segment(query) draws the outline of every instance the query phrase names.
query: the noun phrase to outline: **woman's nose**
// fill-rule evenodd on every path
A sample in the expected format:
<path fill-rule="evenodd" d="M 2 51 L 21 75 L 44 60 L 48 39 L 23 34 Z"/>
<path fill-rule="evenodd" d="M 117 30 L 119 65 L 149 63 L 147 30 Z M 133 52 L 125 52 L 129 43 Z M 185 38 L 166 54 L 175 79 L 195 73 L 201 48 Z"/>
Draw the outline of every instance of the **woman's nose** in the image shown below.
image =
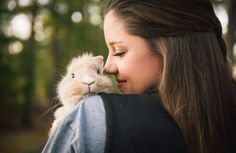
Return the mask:
<path fill-rule="evenodd" d="M 104 73 L 107 74 L 116 74 L 118 70 L 117 67 L 118 66 L 114 63 L 112 63 L 106 62 L 105 66 L 104 67 Z"/>

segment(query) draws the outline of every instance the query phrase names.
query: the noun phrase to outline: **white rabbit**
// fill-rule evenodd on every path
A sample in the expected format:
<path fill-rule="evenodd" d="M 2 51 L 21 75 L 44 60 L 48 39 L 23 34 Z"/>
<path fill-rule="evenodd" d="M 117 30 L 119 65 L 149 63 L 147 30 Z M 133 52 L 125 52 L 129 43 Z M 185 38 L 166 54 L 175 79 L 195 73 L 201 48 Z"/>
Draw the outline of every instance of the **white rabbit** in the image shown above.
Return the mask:
<path fill-rule="evenodd" d="M 84 55 L 73 58 L 68 67 L 67 68 L 67 72 L 65 76 L 63 76 L 57 87 L 58 98 L 62 104 L 62 106 L 57 109 L 54 114 L 55 118 L 52 124 L 52 126 L 50 130 L 49 135 L 52 135 L 57 127 L 60 121 L 61 121 L 71 112 L 75 105 L 79 103 L 85 96 L 88 96 L 93 93 L 104 92 L 110 93 L 114 92 L 114 88 L 112 82 L 112 80 L 107 76 L 103 74 L 103 67 L 104 63 L 103 58 L 102 56 L 94 56 L 91 54 L 84 54 Z"/>

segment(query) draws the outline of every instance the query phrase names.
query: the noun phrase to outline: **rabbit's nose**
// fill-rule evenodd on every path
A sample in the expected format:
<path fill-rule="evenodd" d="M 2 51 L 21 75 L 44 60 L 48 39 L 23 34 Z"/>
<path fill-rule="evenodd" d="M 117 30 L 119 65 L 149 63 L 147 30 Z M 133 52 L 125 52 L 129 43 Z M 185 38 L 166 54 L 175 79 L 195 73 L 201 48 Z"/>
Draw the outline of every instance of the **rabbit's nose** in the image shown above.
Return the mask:
<path fill-rule="evenodd" d="M 87 76 L 84 76 L 82 83 L 89 85 L 93 84 L 95 82 L 95 78 L 90 75 L 85 75 Z"/>

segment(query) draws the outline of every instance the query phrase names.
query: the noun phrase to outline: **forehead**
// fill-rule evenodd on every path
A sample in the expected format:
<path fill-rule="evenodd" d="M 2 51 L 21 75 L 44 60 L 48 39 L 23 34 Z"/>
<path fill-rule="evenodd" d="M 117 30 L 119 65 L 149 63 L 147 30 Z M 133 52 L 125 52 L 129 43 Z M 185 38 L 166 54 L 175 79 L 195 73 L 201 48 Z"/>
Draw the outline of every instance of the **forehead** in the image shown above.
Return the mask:
<path fill-rule="evenodd" d="M 128 35 L 128 33 L 126 31 L 125 25 L 123 21 L 123 20 L 116 16 L 112 10 L 108 12 L 105 17 L 104 22 L 104 26 L 103 24 L 105 38 L 107 42 L 113 41 L 114 40 L 118 41 L 122 39 Z"/>
<path fill-rule="evenodd" d="M 77 61 L 71 64 L 69 68 L 69 71 L 72 72 L 79 71 L 83 71 L 96 70 L 99 66 L 97 62 L 90 60 L 84 60 L 80 61 Z"/>
<path fill-rule="evenodd" d="M 121 19 L 117 17 L 117 16 L 113 10 L 109 11 L 105 16 L 104 21 L 104 28 L 109 27 L 111 26 L 109 25 L 115 25 L 121 22 Z"/>

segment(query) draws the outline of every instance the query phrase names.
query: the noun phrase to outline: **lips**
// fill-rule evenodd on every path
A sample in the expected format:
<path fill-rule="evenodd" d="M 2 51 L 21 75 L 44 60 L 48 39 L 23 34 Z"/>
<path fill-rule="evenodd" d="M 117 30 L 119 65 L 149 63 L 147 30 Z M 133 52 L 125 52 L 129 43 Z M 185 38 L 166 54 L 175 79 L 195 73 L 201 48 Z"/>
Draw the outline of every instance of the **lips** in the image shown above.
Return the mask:
<path fill-rule="evenodd" d="M 120 80 L 118 79 L 116 80 L 118 88 L 120 89 L 124 88 L 125 84 L 126 86 L 127 80 Z"/>

